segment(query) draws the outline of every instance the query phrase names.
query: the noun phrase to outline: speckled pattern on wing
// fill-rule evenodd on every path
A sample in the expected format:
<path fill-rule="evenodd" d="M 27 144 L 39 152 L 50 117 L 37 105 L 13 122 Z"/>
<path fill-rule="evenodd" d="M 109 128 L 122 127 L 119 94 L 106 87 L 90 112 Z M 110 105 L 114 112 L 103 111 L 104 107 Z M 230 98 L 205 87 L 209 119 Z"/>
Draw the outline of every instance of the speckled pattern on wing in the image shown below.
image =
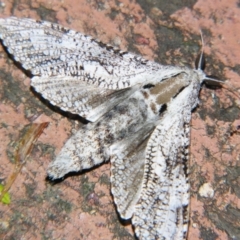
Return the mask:
<path fill-rule="evenodd" d="M 78 114 L 92 122 L 86 125 L 68 140 L 58 156 L 50 165 L 48 169 L 48 175 L 53 179 L 61 178 L 69 172 L 87 169 L 106 161 L 111 160 L 111 190 L 120 216 L 125 219 L 131 218 L 135 229 L 136 236 L 140 239 L 185 239 L 187 234 L 189 194 L 188 171 L 189 123 L 191 119 L 191 112 L 198 102 L 198 94 L 205 75 L 200 69 L 195 70 L 171 66 L 165 66 L 146 60 L 136 55 L 118 50 L 77 32 L 64 28 L 60 25 L 28 19 L 13 18 L 0 19 L 0 37 L 7 49 L 24 68 L 32 72 L 31 85 L 45 98 L 55 105 L 66 111 Z"/>

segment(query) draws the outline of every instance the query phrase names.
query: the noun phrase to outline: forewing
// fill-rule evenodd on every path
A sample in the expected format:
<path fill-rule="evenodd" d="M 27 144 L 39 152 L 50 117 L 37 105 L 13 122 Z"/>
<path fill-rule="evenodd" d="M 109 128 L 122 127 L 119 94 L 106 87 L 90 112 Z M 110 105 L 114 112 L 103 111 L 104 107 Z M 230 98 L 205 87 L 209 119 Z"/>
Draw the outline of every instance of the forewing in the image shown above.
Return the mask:
<path fill-rule="evenodd" d="M 45 98 L 62 109 L 79 115 L 91 121 L 95 121 L 120 102 L 127 98 L 133 92 L 143 86 L 147 83 L 154 84 L 179 73 L 183 69 L 169 66 L 165 66 L 146 60 L 139 56 L 118 50 L 109 45 L 106 45 L 83 34 L 65 28 L 57 24 L 29 19 L 20 19 L 13 17 L 4 19 L 0 19 L 0 36 L 9 53 L 13 55 L 16 61 L 20 62 L 25 69 L 30 70 L 33 75 L 31 85 Z"/>
<path fill-rule="evenodd" d="M 146 148 L 144 170 L 142 185 L 142 190 L 133 215 L 132 222 L 135 228 L 135 233 L 140 240 L 151 239 L 164 239 L 181 240 L 186 238 L 188 225 L 188 218 L 189 190 L 188 175 L 189 153 L 188 149 L 189 145 L 190 131 L 189 125 L 191 118 L 191 111 L 197 104 L 201 81 L 194 71 L 186 75 L 182 75 L 187 83 L 189 78 L 191 80 L 190 84 L 186 85 L 184 89 L 180 88 L 179 92 L 167 103 L 162 117 L 156 124 L 156 128 L 151 135 Z"/>
<path fill-rule="evenodd" d="M 155 63 L 146 60 L 141 57 L 125 52 L 119 50 L 95 40 L 90 37 L 75 31 L 67 29 L 57 24 L 41 21 L 37 21 L 30 19 L 20 19 L 13 17 L 0 20 L 0 37 L 10 53 L 14 56 L 15 60 L 20 62 L 24 68 L 31 71 L 34 76 L 75 76 L 81 81 L 87 82 L 89 84 L 94 84 L 101 87 L 111 89 L 121 89 L 129 87 L 139 83 L 143 83 L 147 78 L 156 77 L 156 72 L 165 67 Z"/>
<path fill-rule="evenodd" d="M 171 239 L 180 240 L 186 237 L 188 222 L 189 185 L 187 177 L 188 165 L 189 126 L 188 122 L 185 123 L 184 116 L 166 117 L 154 131 L 147 145 L 145 165 L 142 189 L 139 201 L 138 201 L 132 221 L 135 228 L 136 235 L 141 239 Z"/>

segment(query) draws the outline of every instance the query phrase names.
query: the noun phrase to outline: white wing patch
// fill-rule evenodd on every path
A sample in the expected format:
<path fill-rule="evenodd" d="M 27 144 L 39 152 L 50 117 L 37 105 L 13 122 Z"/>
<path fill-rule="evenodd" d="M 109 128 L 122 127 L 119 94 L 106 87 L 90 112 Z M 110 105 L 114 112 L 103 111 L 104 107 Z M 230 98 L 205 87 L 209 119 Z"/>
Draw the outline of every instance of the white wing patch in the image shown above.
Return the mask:
<path fill-rule="evenodd" d="M 198 104 L 198 94 L 205 75 L 201 69 L 195 70 L 171 66 L 165 66 L 146 60 L 139 56 L 116 49 L 82 34 L 53 23 L 11 17 L 6 19 L 0 19 L 0 36 L 8 52 L 12 54 L 15 60 L 20 62 L 24 68 L 31 71 L 32 75 L 31 85 L 47 100 L 64 110 L 81 116 L 92 122 L 85 126 L 69 139 L 57 157 L 50 165 L 48 169 L 48 174 L 52 179 L 60 178 L 69 172 L 87 169 L 106 161 L 111 160 L 111 190 L 120 216 L 125 219 L 131 219 L 138 239 L 185 239 L 187 235 L 189 194 L 188 169 L 189 124 L 192 110 Z"/>

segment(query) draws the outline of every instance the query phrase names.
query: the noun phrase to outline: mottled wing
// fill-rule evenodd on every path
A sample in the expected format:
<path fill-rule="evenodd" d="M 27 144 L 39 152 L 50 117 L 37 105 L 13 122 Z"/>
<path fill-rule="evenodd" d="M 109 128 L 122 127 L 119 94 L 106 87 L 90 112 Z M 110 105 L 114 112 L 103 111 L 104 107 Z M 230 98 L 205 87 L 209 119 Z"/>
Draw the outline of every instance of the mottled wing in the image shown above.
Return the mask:
<path fill-rule="evenodd" d="M 13 17 L 4 19 L 0 19 L 0 36 L 9 53 L 13 55 L 15 60 L 20 62 L 25 69 L 30 70 L 33 75 L 31 85 L 45 98 L 62 109 L 79 115 L 90 121 L 95 121 L 124 99 L 125 99 L 147 80 L 152 81 L 159 81 L 167 75 L 176 74 L 176 68 L 166 67 L 146 60 L 133 54 L 121 51 L 95 40 L 90 37 L 75 31 L 67 29 L 57 24 L 29 19 L 20 19 Z M 134 85 L 134 89 L 128 89 Z"/>
<path fill-rule="evenodd" d="M 188 223 L 189 186 L 186 172 L 187 166 L 187 148 L 189 140 L 188 132 L 189 130 L 188 125 L 185 125 L 185 131 L 180 131 L 177 124 L 169 129 L 171 133 L 165 132 L 165 129 L 158 127 L 154 132 L 148 144 L 146 155 L 146 159 L 144 175 L 143 189 L 139 200 L 135 208 L 135 212 L 132 221 L 135 228 L 136 235 L 141 239 L 173 239 L 177 240 L 184 239 L 186 235 Z M 174 139 L 170 137 L 174 135 Z M 158 137 L 164 135 L 164 137 Z"/>
<path fill-rule="evenodd" d="M 136 234 L 141 239 L 171 239 L 178 240 L 185 239 L 187 231 L 188 223 L 189 186 L 188 179 L 188 167 L 189 127 L 189 122 L 191 118 L 191 113 L 192 107 L 196 105 L 197 100 L 196 95 L 197 92 L 190 87 L 186 88 L 172 101 L 167 105 L 167 112 L 152 134 L 148 142 L 145 154 L 145 159 L 142 189 L 139 199 L 135 207 L 135 211 L 132 220 Z"/>
<path fill-rule="evenodd" d="M 80 33 L 49 22 L 41 21 L 37 21 L 30 19 L 20 19 L 13 17 L 0 20 L 0 37 L 10 53 L 14 56 L 15 60 L 20 62 L 24 68 L 31 71 L 34 76 L 62 76 L 77 77 L 79 80 L 105 88 L 112 89 L 119 89 L 126 88 L 145 81 L 147 76 L 152 75 L 158 71 L 161 65 L 148 61 L 139 56 L 118 50 L 111 46 L 107 45 L 95 40 L 90 37 Z"/>

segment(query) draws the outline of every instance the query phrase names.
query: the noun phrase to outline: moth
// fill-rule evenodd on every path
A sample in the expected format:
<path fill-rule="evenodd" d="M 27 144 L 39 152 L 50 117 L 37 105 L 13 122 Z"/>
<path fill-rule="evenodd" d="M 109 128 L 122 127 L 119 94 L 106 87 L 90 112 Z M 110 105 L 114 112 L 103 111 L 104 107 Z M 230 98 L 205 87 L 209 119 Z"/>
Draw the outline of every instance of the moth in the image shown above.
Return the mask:
<path fill-rule="evenodd" d="M 69 139 L 54 161 L 50 165 L 46 173 L 52 179 L 62 178 L 68 173 L 90 168 L 110 160 L 111 164 L 111 190 L 118 212 L 123 219 L 131 219 L 137 238 L 141 240 L 146 239 L 186 239 L 189 219 L 189 185 L 188 176 L 190 127 L 191 113 L 198 103 L 198 97 L 201 85 L 207 79 L 211 79 L 203 72 L 203 53 L 201 53 L 195 70 L 186 67 L 164 66 L 131 53 L 125 52 L 103 43 L 83 34 L 49 22 L 11 17 L 4 19 L 0 19 L 0 36 L 3 44 L 16 61 L 21 63 L 24 69 L 31 71 L 31 86 L 53 105 L 57 105 L 60 109 L 79 115 L 90 122 Z"/>

